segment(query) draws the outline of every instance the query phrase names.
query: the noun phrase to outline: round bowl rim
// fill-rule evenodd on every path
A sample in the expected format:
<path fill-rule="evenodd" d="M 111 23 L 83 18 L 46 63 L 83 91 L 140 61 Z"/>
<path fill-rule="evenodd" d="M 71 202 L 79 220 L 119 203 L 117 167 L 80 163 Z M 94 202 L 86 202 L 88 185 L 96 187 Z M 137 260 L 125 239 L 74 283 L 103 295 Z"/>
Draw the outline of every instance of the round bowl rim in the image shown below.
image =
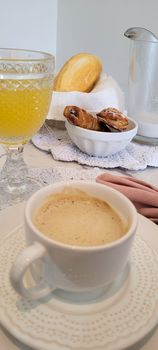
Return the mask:
<path fill-rule="evenodd" d="M 132 136 L 136 135 L 138 128 L 138 123 L 133 119 L 129 117 L 128 116 L 128 120 L 132 122 L 135 125 L 130 130 L 126 130 L 121 132 L 103 132 L 86 129 L 72 124 L 67 120 L 65 122 L 66 129 L 72 130 L 70 131 L 74 133 L 74 134 L 84 138 L 91 138 L 97 141 L 97 140 L 108 141 L 115 141 L 123 139 L 127 139 L 131 137 Z"/>

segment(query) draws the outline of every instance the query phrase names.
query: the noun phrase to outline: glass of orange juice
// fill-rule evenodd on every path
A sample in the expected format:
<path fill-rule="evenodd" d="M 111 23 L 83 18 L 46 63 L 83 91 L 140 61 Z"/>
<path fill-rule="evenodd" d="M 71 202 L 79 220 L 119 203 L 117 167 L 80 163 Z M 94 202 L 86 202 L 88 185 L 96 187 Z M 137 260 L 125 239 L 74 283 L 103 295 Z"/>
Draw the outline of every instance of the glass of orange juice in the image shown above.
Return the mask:
<path fill-rule="evenodd" d="M 0 208 L 4 207 L 25 199 L 39 187 L 39 183 L 28 177 L 28 170 L 23 158 L 23 147 L 39 129 L 44 122 L 50 106 L 52 93 L 52 88 L 55 66 L 55 61 L 54 56 L 48 53 L 36 51 L 15 49 L 0 49 L 0 142 L 6 149 L 7 158 L 0 174 Z"/>

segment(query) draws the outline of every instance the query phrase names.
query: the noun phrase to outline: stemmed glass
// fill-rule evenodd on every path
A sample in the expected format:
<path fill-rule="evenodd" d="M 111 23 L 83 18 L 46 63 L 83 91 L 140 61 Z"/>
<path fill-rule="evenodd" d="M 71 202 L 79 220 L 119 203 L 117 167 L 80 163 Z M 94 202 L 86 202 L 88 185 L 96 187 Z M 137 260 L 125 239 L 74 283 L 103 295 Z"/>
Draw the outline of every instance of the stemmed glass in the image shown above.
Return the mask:
<path fill-rule="evenodd" d="M 48 112 L 51 100 L 53 79 L 55 66 L 54 56 L 48 53 L 28 50 L 12 49 L 0 49 L 0 142 L 5 148 L 7 156 L 5 163 L 0 174 L 0 209 L 14 203 L 25 199 L 39 187 L 39 183 L 28 177 L 28 170 L 23 158 L 23 150 L 24 146 L 38 130 L 43 124 Z"/>

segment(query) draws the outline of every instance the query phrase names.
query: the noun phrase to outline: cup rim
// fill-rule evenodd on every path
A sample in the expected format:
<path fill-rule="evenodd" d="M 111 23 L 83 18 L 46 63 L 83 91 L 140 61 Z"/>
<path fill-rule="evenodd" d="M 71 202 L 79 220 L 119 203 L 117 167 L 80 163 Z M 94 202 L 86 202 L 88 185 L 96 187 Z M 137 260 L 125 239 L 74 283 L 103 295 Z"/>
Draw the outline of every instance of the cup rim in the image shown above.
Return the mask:
<path fill-rule="evenodd" d="M 51 53 L 39 50 L 34 50 L 22 48 L 15 48 L 5 47 L 7 48 L 0 47 L 0 53 L 4 51 L 8 52 L 20 53 L 24 53 L 24 54 L 28 53 L 32 54 L 36 54 L 40 57 L 32 57 L 26 58 L 28 57 L 18 58 L 17 56 L 16 60 L 13 56 L 13 58 L 9 57 L 0 57 L 0 62 L 6 61 L 11 62 L 16 62 L 14 61 L 21 62 L 36 62 L 43 61 L 41 62 L 50 61 L 55 61 L 55 56 L 52 54 Z"/>
<path fill-rule="evenodd" d="M 72 251 L 81 252 L 95 252 L 99 251 L 108 250 L 115 247 L 120 245 L 133 236 L 136 230 L 138 222 L 138 215 L 135 207 L 131 201 L 124 195 L 118 191 L 106 185 L 95 182 L 87 181 L 79 180 L 81 181 L 76 181 L 68 182 L 64 181 L 53 184 L 48 185 L 35 192 L 28 200 L 26 204 L 24 214 L 25 222 L 34 233 L 36 237 L 40 237 L 44 241 L 48 243 L 53 247 L 57 247 L 64 250 L 67 249 Z M 84 246 L 67 244 L 57 240 L 51 239 L 46 236 L 33 224 L 31 216 L 31 207 L 35 199 L 36 198 L 46 191 L 52 188 L 60 188 L 67 186 L 71 186 L 73 183 L 73 186 L 82 184 L 84 183 L 96 187 L 104 188 L 108 191 L 113 193 L 123 199 L 130 209 L 132 218 L 132 221 L 129 228 L 125 234 L 120 238 L 116 240 L 109 243 L 93 246 Z M 46 198 L 51 194 L 51 191 L 45 194 L 47 195 L 43 197 Z"/>

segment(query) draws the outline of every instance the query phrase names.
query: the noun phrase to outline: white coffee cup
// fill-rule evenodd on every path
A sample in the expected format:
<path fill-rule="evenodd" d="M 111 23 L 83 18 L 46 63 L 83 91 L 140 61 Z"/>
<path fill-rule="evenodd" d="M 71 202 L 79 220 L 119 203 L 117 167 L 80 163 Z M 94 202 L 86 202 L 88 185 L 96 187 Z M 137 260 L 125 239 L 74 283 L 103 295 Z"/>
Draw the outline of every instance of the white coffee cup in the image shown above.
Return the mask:
<path fill-rule="evenodd" d="M 69 183 L 57 183 L 45 187 L 36 192 L 27 202 L 25 210 L 25 229 L 26 243 L 27 247 L 20 253 L 13 265 L 10 272 L 10 276 L 11 282 L 16 291 L 25 298 L 34 299 L 39 299 L 47 295 L 58 288 L 65 291 L 81 293 L 94 291 L 108 285 L 120 275 L 128 260 L 130 253 L 137 226 L 137 213 L 135 208 L 131 201 L 119 192 L 107 186 L 97 183 L 81 181 L 75 182 L 73 181 Z M 65 186 L 69 186 L 74 187 L 100 199 L 104 200 L 124 218 L 128 221 L 128 231 L 119 239 L 109 244 L 89 247 L 73 246 L 56 241 L 48 238 L 37 229 L 32 221 L 33 213 L 40 207 L 42 202 L 51 194 L 62 191 Z M 26 271 L 30 267 L 41 276 L 41 289 L 37 283 L 36 288 L 27 288 L 24 282 L 24 278 Z M 37 259 L 42 259 L 42 263 L 38 264 Z M 35 263 L 36 269 L 32 268 L 33 263 Z M 96 235 L 97 233 L 97 221 L 96 223 Z"/>

